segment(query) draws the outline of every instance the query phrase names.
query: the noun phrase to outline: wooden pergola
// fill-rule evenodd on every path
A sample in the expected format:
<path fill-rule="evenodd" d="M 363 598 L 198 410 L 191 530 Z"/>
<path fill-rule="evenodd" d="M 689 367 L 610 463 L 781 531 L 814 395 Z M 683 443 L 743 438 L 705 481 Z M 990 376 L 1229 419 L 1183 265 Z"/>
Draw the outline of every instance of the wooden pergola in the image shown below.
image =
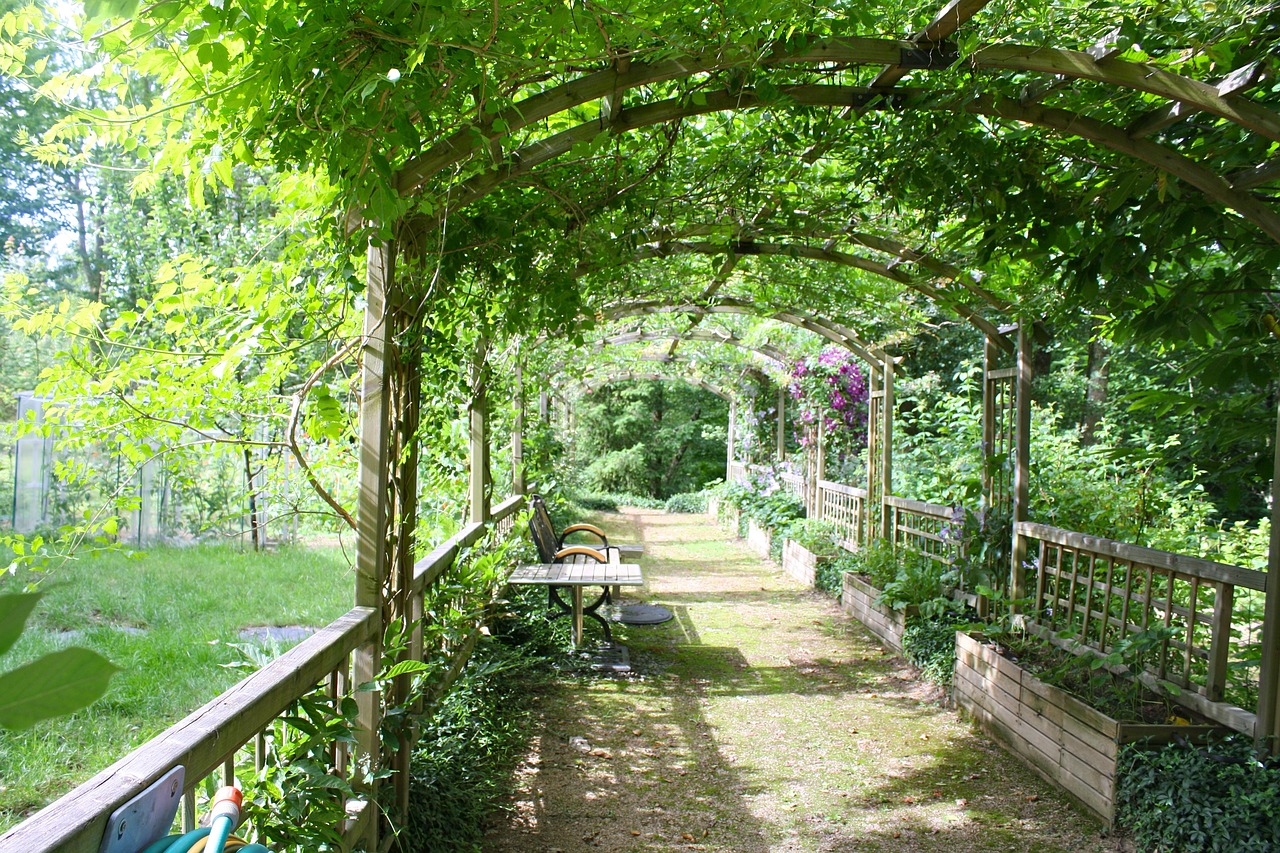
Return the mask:
<path fill-rule="evenodd" d="M 1130 61 L 1117 32 L 1090 44 L 1014 44 L 990 35 L 999 22 L 980 22 L 988 0 L 951 0 L 918 31 L 901 38 L 793 37 L 747 52 L 620 49 L 605 62 L 525 84 L 495 111 L 478 110 L 468 126 L 440 130 L 395 170 L 393 186 L 406 211 L 398 221 L 374 221 L 356 212 L 350 220 L 382 236 L 369 241 L 362 350 L 355 613 L 317 661 L 282 664 L 294 693 L 280 686 L 273 699 L 293 699 L 352 654 L 351 682 L 372 682 L 382 661 L 381 638 L 388 623 L 421 617 L 422 589 L 447 570 L 454 553 L 495 517 L 489 501 L 485 340 L 475 352 L 471 415 L 471 528 L 422 559 L 415 535 L 423 377 L 416 344 L 428 333 L 422 278 L 452 221 L 487 202 L 526 190 L 595 139 L 629 139 L 652 129 L 758 114 L 782 103 L 799 113 L 829 115 L 842 131 L 798 139 L 787 161 L 798 170 L 831 161 L 861 117 L 941 115 L 985 126 L 1015 126 L 1044 140 L 1075 140 L 1193 191 L 1222 216 L 1237 219 L 1263 239 L 1280 243 L 1280 210 L 1257 190 L 1280 182 L 1280 160 L 1271 157 L 1243 166 L 1181 141 L 1180 131 L 1199 121 L 1243 137 L 1257 153 L 1280 141 L 1280 113 L 1255 96 L 1270 71 L 1263 62 L 1248 63 L 1212 80 L 1175 73 L 1159 62 Z M 1037 316 L 986 287 L 962 261 L 924 251 L 916 236 L 836 210 L 782 216 L 770 203 L 731 215 L 657 222 L 647 209 L 625 224 L 601 223 L 600 242 L 624 246 L 614 257 L 576 257 L 567 276 L 581 282 L 611 281 L 584 299 L 580 320 L 600 349 L 670 340 L 663 369 L 629 371 L 627 378 L 680 376 L 676 348 L 686 342 L 742 348 L 743 342 L 699 327 L 704 318 L 727 314 L 770 318 L 820 336 L 867 363 L 871 382 L 869 506 L 880 507 L 892 491 L 895 356 L 843 291 L 782 299 L 746 288 L 737 274 L 746 261 L 837 268 L 970 325 L 985 343 L 984 444 L 1011 452 L 1013 477 L 986 483 L 990 502 L 1009 506 L 1014 523 L 1027 520 L 1032 352 Z M 1280 518 L 1273 518 L 1256 738 L 1280 743 Z M 215 767 L 227 751 L 216 730 L 191 737 L 194 746 L 155 753 L 119 795 L 146 785 L 166 761 L 184 759 L 196 768 Z M 627 276 L 645 266 L 698 257 L 715 263 L 705 278 L 632 287 Z M 378 727 L 385 698 L 378 691 L 358 692 L 360 759 L 381 767 Z M 14 831 L 35 848 L 89 849 L 96 814 L 85 795 L 78 834 L 40 835 L 49 824 Z M 520 383 L 546 392 L 582 380 L 566 362 L 563 376 L 520 376 Z M 662 331 L 625 326 L 640 317 L 688 317 L 688 327 Z M 352 826 L 367 849 L 378 848 L 379 821 L 366 817 Z M 1085 91 L 1095 109 L 1070 108 L 1077 91 Z M 572 225 L 576 236 L 595 227 L 586 214 Z M 1012 571 L 1012 597 L 1019 597 L 1022 573 Z M 700 152 L 693 146 L 680 154 L 694 163 Z M 508 522 L 517 500 L 498 514 Z M 699 376 L 720 395 L 730 391 Z M 887 512 L 875 523 L 887 530 Z"/>

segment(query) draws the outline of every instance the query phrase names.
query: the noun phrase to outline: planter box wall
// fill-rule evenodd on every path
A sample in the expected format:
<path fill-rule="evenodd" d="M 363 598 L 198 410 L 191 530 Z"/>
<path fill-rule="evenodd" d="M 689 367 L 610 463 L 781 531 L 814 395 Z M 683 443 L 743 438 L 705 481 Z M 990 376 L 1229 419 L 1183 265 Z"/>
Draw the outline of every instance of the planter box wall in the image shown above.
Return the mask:
<path fill-rule="evenodd" d="M 770 559 L 772 531 L 760 525 L 753 520 L 748 520 L 747 535 L 746 541 L 748 549 L 763 559 Z"/>
<path fill-rule="evenodd" d="M 785 573 L 806 586 L 813 587 L 815 583 L 819 558 L 814 554 L 795 541 L 788 539 L 784 541 L 782 556 L 782 567 Z"/>
<path fill-rule="evenodd" d="M 888 647 L 899 653 L 902 649 L 902 637 L 905 627 L 905 613 L 875 603 L 881 592 L 849 572 L 844 572 L 843 577 L 843 592 L 841 602 L 844 611 L 867 627 L 869 631 Z"/>
<path fill-rule="evenodd" d="M 956 633 L 957 656 L 952 699 L 1008 751 L 1023 760 L 1036 773 L 1058 787 L 1106 823 L 1113 824 L 1115 815 L 1116 759 L 1121 745 L 1149 738 L 1155 743 L 1167 742 L 1176 734 L 1193 738 L 1204 736 L 1213 727 L 1158 725 L 1118 722 L 1063 691 L 1046 683 L 963 632 Z"/>

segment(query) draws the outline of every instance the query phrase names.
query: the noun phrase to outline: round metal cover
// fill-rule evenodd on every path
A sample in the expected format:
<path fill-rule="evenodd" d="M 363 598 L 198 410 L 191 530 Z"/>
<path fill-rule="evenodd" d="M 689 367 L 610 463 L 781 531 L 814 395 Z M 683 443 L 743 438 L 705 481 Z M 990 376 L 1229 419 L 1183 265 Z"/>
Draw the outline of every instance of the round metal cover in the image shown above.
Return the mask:
<path fill-rule="evenodd" d="M 669 609 L 659 605 L 639 604 L 625 605 L 618 608 L 618 614 L 614 617 L 614 621 L 631 625 L 650 625 L 663 623 L 672 619 L 673 615 Z"/>

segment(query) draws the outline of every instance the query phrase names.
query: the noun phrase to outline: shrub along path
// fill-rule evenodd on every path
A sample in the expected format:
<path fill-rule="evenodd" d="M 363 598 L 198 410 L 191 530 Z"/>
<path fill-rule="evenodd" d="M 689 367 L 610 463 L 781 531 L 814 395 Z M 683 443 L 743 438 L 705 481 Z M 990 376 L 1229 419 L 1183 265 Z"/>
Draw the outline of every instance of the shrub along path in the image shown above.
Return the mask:
<path fill-rule="evenodd" d="M 619 637 L 629 646 L 634 672 L 629 676 L 563 678 L 537 699 L 530 752 L 517 772 L 518 793 L 485 838 L 487 851 L 683 850 L 734 851 L 1095 851 L 1123 849 L 1093 822 L 940 703 L 938 693 L 916 682 L 912 668 L 880 646 L 828 598 L 801 586 L 749 553 L 703 517 L 632 510 L 599 519 L 619 541 L 644 541 L 647 589 L 630 597 L 671 607 L 677 619 L 660 626 L 626 628 Z"/>

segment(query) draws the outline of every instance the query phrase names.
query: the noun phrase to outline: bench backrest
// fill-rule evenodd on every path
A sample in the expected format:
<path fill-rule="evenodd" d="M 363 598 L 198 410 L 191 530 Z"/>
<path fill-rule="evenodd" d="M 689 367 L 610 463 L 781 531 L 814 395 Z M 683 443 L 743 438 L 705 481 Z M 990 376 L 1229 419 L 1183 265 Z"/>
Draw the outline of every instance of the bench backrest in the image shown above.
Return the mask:
<path fill-rule="evenodd" d="M 539 495 L 530 495 L 530 502 L 533 510 L 529 519 L 529 524 L 531 536 L 538 550 L 540 559 L 544 563 L 552 563 L 559 548 L 553 524 L 546 507 L 544 499 Z"/>

